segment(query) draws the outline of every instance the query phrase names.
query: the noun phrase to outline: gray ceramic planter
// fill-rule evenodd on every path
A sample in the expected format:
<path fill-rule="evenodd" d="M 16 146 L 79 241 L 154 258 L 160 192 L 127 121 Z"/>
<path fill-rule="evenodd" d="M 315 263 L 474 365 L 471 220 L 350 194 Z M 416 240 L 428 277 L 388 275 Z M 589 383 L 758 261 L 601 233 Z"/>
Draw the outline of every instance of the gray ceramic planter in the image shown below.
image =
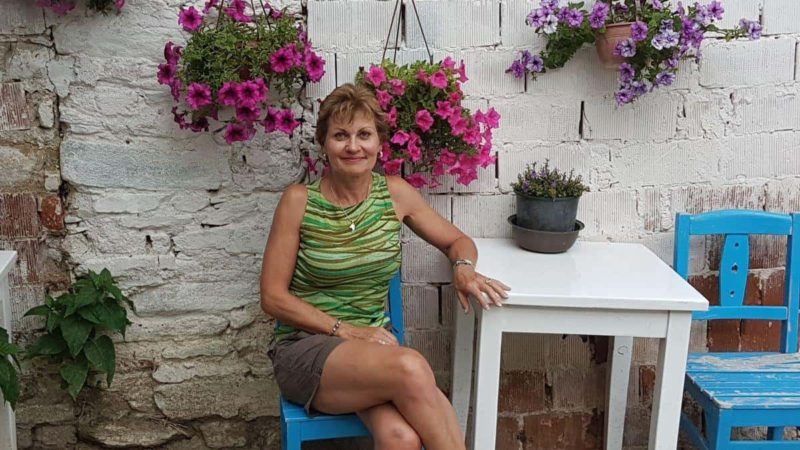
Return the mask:
<path fill-rule="evenodd" d="M 549 198 L 531 197 L 516 193 L 517 198 L 516 217 L 516 225 L 525 228 L 534 230 L 563 232 L 573 231 L 575 227 L 579 197 L 560 198 L 554 199 Z"/>

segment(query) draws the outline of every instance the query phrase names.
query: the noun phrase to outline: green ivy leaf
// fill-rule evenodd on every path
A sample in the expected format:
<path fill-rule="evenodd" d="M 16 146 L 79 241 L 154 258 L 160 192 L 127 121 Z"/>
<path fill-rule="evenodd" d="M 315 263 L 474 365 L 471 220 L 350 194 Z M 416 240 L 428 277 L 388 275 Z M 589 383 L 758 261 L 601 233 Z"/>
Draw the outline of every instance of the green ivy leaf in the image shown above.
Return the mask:
<path fill-rule="evenodd" d="M 67 389 L 74 401 L 85 384 L 88 373 L 88 362 L 84 360 L 82 361 L 69 361 L 62 365 L 59 373 L 67 384 Z"/>
<path fill-rule="evenodd" d="M 42 355 L 46 356 L 57 355 L 67 350 L 67 344 L 61 336 L 57 335 L 45 334 L 40 337 L 34 344 L 26 348 L 25 353 L 27 357 L 33 357 Z"/>
<path fill-rule="evenodd" d="M 2 392 L 2 396 L 10 405 L 14 409 L 20 394 L 20 389 L 16 371 L 11 363 L 5 358 L 0 358 L 0 392 Z"/>
<path fill-rule="evenodd" d="M 60 324 L 63 318 L 61 314 L 56 312 L 52 312 L 47 318 L 46 324 L 46 328 L 48 332 L 53 333 Z"/>
<path fill-rule="evenodd" d="M 112 341 L 107 335 L 102 335 L 87 343 L 84 350 L 86 356 L 89 362 L 97 369 L 107 374 L 107 382 L 110 387 L 115 371 L 115 349 Z"/>
<path fill-rule="evenodd" d="M 79 317 L 71 316 L 63 319 L 60 326 L 64 340 L 65 340 L 69 348 L 71 356 L 76 357 L 83 347 L 93 327 L 91 323 Z"/>
<path fill-rule="evenodd" d="M 83 318 L 90 322 L 95 324 L 102 325 L 103 323 L 102 319 L 96 315 L 95 310 L 95 305 L 84 307 L 78 310 L 78 314 Z"/>
<path fill-rule="evenodd" d="M 46 316 L 50 313 L 51 309 L 48 305 L 39 305 L 28 310 L 22 317 L 35 316 Z"/>
<path fill-rule="evenodd" d="M 74 297 L 74 301 L 69 304 L 64 317 L 68 317 L 72 315 L 79 309 L 85 306 L 95 303 L 99 293 L 91 287 L 86 287 L 79 290 Z"/>

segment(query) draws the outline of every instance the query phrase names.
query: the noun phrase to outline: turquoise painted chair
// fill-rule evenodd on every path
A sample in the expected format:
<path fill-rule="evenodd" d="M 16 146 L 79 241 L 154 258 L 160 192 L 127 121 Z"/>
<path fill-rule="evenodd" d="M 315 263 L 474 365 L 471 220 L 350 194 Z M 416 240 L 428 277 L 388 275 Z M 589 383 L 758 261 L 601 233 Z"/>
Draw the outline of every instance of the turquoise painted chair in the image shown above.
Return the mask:
<path fill-rule="evenodd" d="M 283 450 L 301 450 L 302 442 L 315 440 L 369 436 L 369 432 L 356 414 L 336 415 L 319 414 L 313 417 L 308 416 L 302 406 L 290 402 L 281 395 L 280 402 L 280 412 L 282 443 Z M 392 331 L 402 346 L 405 342 L 404 335 L 404 324 L 400 277 L 399 273 L 390 281 L 388 314 L 392 324 Z"/>
<path fill-rule="evenodd" d="M 690 235 L 724 235 L 720 267 L 720 306 L 710 306 L 708 311 L 694 313 L 693 318 L 700 320 L 734 319 L 770 320 L 782 323 L 780 351 L 772 353 L 758 352 L 692 353 L 688 356 L 685 384 L 686 391 L 702 407 L 706 428 L 705 436 L 685 414 L 681 418 L 681 425 L 695 445 L 702 449 L 800 449 L 800 441 L 783 441 L 784 427 L 800 426 L 800 354 L 798 350 L 798 306 L 800 302 L 800 213 L 784 214 L 743 210 L 723 210 L 694 215 L 678 214 L 676 220 L 674 258 L 674 269 L 685 279 L 688 275 Z M 784 306 L 750 306 L 743 303 L 749 267 L 749 235 L 787 235 L 788 246 L 787 251 Z M 768 441 L 744 441 L 731 439 L 733 427 L 768 427 Z"/>

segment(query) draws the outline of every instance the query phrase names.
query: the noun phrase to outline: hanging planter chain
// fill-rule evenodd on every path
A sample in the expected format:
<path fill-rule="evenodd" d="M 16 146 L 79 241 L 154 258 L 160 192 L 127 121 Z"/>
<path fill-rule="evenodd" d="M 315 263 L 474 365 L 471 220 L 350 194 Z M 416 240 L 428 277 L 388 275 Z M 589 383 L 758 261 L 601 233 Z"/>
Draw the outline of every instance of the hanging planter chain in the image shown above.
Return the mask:
<path fill-rule="evenodd" d="M 393 51 L 392 62 L 396 64 L 396 59 L 399 41 L 399 36 L 401 20 L 401 14 L 398 14 L 402 0 L 396 0 L 390 24 L 381 58 L 381 62 L 385 59 L 391 37 L 392 29 L 397 23 L 397 27 L 395 31 L 395 39 Z M 425 47 L 428 58 L 430 64 L 433 64 L 433 56 L 430 50 L 416 5 L 415 0 L 410 0 L 419 28 Z"/>

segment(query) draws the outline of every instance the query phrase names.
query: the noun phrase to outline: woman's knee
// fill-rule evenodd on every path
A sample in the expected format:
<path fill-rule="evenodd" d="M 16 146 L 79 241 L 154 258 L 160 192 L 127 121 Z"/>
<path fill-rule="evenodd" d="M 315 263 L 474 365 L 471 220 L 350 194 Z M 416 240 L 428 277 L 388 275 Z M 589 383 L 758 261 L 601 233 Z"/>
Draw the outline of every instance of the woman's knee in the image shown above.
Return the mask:
<path fill-rule="evenodd" d="M 413 391 L 435 386 L 435 377 L 428 361 L 418 352 L 412 349 L 404 349 L 395 362 L 396 366 L 395 371 L 402 386 Z"/>
<path fill-rule="evenodd" d="M 414 429 L 406 422 L 402 420 L 398 420 L 384 426 L 379 430 L 375 430 L 373 437 L 376 449 L 385 450 L 420 450 L 422 446 L 421 439 Z"/>

